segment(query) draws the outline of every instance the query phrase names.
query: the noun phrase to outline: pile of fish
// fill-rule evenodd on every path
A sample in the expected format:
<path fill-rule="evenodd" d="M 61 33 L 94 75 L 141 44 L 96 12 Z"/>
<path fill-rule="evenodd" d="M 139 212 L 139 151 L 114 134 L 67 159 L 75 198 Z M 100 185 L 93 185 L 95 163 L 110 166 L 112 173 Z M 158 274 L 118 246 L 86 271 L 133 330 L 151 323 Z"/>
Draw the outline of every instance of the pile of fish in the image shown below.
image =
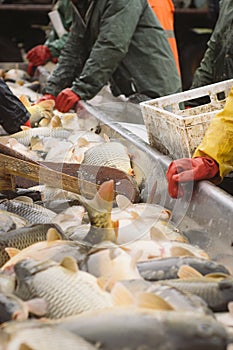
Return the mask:
<path fill-rule="evenodd" d="M 212 260 L 202 247 L 191 244 L 186 237 L 172 222 L 171 211 L 154 203 L 133 203 L 125 196 L 119 193 L 114 198 L 114 180 L 109 180 L 102 183 L 92 198 L 46 186 L 42 184 L 26 189 L 17 189 L 12 199 L 2 192 L 0 205 L 0 350 L 89 349 L 122 350 L 219 350 L 230 349 L 233 339 L 233 276 L 227 267 Z M 31 107 L 31 116 L 39 107 L 45 112 L 42 119 L 35 118 L 34 127 L 6 137 L 6 145 L 35 160 L 103 165 L 120 169 L 135 178 L 128 151 L 122 143 L 97 134 L 90 130 L 80 130 L 76 113 L 60 115 L 53 107 L 35 105 Z"/>

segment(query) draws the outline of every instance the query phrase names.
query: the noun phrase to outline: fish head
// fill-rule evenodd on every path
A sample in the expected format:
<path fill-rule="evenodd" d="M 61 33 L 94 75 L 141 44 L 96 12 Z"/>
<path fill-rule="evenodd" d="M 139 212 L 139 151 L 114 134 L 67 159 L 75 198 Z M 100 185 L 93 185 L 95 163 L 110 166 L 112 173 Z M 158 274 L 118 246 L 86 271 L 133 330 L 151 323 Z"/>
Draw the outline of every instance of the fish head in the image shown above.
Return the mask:
<path fill-rule="evenodd" d="M 6 322 L 12 320 L 23 320 L 27 319 L 28 315 L 28 311 L 23 301 L 19 298 L 14 295 L 10 294 L 5 294 L 1 293 L 0 296 L 0 321 L 1 323 Z"/>

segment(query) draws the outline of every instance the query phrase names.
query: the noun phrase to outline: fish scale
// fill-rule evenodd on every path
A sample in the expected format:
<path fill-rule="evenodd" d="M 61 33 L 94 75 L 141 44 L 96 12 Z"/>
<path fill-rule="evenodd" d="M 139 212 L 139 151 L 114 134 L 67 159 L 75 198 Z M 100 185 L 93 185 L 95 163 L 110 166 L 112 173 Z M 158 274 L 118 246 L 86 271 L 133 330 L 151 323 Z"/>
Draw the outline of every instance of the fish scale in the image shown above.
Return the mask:
<path fill-rule="evenodd" d="M 18 276 L 20 272 L 18 273 L 20 263 L 17 263 L 15 269 L 18 280 L 19 278 L 19 284 L 16 291 L 16 295 L 25 300 L 34 296 L 43 298 L 49 303 L 48 312 L 45 317 L 52 318 L 58 318 L 81 313 L 85 311 L 89 311 L 108 307 L 112 306 L 112 302 L 110 294 L 102 290 L 98 285 L 94 276 L 82 271 L 73 272 L 59 265 L 51 266 L 45 270 L 34 274 L 33 276 L 28 276 L 24 279 Z"/>
<path fill-rule="evenodd" d="M 0 209 L 9 211 L 10 212 L 18 215 L 24 218 L 30 223 L 32 224 L 41 223 L 41 224 L 50 223 L 52 220 L 56 215 L 57 214 L 50 210 L 36 204 L 30 204 L 25 202 L 14 200 L 2 200 L 0 203 Z"/>
<path fill-rule="evenodd" d="M 184 292 L 186 292 L 197 295 L 203 299 L 213 311 L 227 311 L 227 304 L 231 301 L 233 301 L 233 279 L 229 278 L 229 279 L 220 280 L 212 278 L 202 277 L 204 278 L 189 278 L 186 280 L 180 279 L 168 280 L 164 280 L 164 282 L 152 282 L 155 286 L 156 284 L 169 285 L 177 288 Z"/>

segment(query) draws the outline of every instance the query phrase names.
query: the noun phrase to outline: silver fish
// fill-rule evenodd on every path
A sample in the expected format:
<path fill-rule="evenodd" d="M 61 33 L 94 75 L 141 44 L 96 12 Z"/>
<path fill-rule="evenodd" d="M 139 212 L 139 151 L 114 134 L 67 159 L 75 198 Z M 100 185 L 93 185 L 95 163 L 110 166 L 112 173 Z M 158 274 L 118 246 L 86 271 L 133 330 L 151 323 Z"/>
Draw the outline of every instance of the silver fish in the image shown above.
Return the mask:
<path fill-rule="evenodd" d="M 208 349 L 215 350 L 225 350 L 227 343 L 227 333 L 223 325 L 210 316 L 197 314 L 193 312 L 161 311 L 153 311 L 148 309 L 123 307 L 119 308 L 113 308 L 86 313 L 57 321 L 59 327 L 81 336 L 93 343 L 100 343 L 102 350 L 138 350 L 142 349 L 151 350 L 204 350 Z"/>
<path fill-rule="evenodd" d="M 56 215 L 56 213 L 52 212 L 52 211 L 45 208 L 34 203 L 28 203 L 20 200 L 16 198 L 16 199 L 9 200 L 5 199 L 1 201 L 0 202 L 0 209 L 9 211 L 10 212 L 18 215 L 25 219 L 30 223 L 33 224 L 46 223 L 50 223 L 52 220 Z"/>
<path fill-rule="evenodd" d="M 43 127 L 39 127 L 37 128 L 33 128 L 18 132 L 10 135 L 10 138 L 14 138 L 19 142 L 26 146 L 30 146 L 31 139 L 32 137 L 41 136 L 48 136 L 56 138 L 65 139 L 69 137 L 71 133 L 71 132 L 62 128 L 53 128 Z"/>
<path fill-rule="evenodd" d="M 6 210 L 0 210 L 0 233 L 8 232 L 8 231 L 22 227 L 23 227 L 29 224 L 29 222 L 23 218 L 18 215 L 11 213 Z"/>
<path fill-rule="evenodd" d="M 80 313 L 87 311 L 110 307 L 112 306 L 111 294 L 105 291 L 100 288 L 95 277 L 88 273 L 78 269 L 76 261 L 72 258 L 66 257 L 58 264 L 51 260 L 41 262 L 37 262 L 32 259 L 29 259 L 18 262 L 15 266 L 15 270 L 17 282 L 16 295 L 24 300 L 26 300 L 36 297 L 44 298 L 48 303 L 48 311 L 45 317 L 52 318 L 59 318 Z"/>

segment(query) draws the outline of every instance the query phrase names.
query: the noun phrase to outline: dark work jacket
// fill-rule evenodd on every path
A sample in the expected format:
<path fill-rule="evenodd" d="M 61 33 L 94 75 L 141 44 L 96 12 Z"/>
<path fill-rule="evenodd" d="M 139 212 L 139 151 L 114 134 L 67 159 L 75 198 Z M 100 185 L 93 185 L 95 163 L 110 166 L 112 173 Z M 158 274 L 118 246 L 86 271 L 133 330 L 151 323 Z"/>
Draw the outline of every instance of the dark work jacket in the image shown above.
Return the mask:
<path fill-rule="evenodd" d="M 20 126 L 26 123 L 26 121 L 30 118 L 30 114 L 18 98 L 11 91 L 5 82 L 0 77 L 0 124 L 4 129 L 7 133 L 11 134 L 20 131 Z"/>
<path fill-rule="evenodd" d="M 192 84 L 192 88 L 196 88 L 198 87 L 215 83 L 225 80 L 233 78 L 233 0 L 222 0 L 220 3 L 220 9 L 219 16 L 217 21 L 213 32 L 208 43 L 208 47 L 201 62 L 199 67 L 195 73 Z"/>
<path fill-rule="evenodd" d="M 65 47 L 60 57 L 57 65 L 46 85 L 45 92 L 56 96 L 64 88 L 69 87 L 84 100 L 88 100 L 92 98 L 100 91 L 102 87 L 109 83 L 114 96 L 122 95 L 128 96 L 138 93 L 154 98 L 178 92 L 181 90 L 181 83 L 173 56 L 166 35 L 159 22 L 146 0 L 78 0 L 74 6 L 74 16 L 70 33 Z M 81 6 L 88 4 L 87 8 Z"/>

